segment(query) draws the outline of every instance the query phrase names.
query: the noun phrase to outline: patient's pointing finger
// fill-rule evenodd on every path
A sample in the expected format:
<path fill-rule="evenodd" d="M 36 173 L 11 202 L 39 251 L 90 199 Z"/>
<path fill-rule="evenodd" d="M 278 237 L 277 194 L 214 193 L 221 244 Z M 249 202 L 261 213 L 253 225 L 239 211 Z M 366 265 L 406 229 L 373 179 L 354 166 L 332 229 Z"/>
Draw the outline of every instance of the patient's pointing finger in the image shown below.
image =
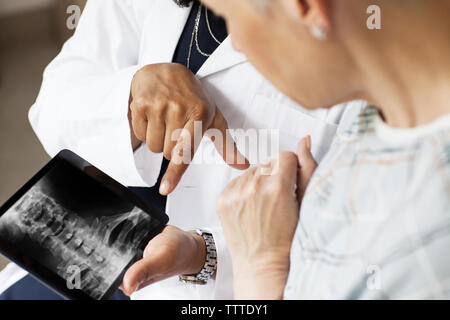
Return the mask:
<path fill-rule="evenodd" d="M 308 136 L 301 140 L 298 145 L 297 152 L 299 164 L 300 169 L 298 175 L 298 193 L 299 201 L 301 202 L 310 181 L 317 167 L 317 163 L 314 158 L 311 152 L 311 138 L 312 137 Z"/>

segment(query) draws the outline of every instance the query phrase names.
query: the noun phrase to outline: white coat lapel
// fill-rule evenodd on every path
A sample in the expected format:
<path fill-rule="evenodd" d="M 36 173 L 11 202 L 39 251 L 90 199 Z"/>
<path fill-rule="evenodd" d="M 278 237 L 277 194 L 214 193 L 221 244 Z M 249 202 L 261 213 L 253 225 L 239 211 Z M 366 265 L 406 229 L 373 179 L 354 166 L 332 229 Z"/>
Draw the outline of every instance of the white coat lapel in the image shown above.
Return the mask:
<path fill-rule="evenodd" d="M 172 0 L 162 0 L 155 2 L 152 6 L 152 13 L 145 28 L 148 36 L 148 42 L 147 46 L 151 46 L 145 52 L 145 61 L 147 64 L 152 63 L 163 63 L 172 62 L 173 56 L 177 45 L 190 13 L 191 7 L 187 8 L 180 8 Z M 232 46 L 231 38 L 229 35 L 223 42 L 206 61 L 196 75 L 202 78 L 217 72 L 227 69 L 243 62 L 247 61 L 246 57 L 242 54 L 236 51 Z"/>
<path fill-rule="evenodd" d="M 247 61 L 247 58 L 242 54 L 235 50 L 232 46 L 231 36 L 228 36 L 223 42 L 206 61 L 198 72 L 197 75 L 201 78 L 205 77 L 212 74 L 232 67 L 236 65 Z"/>
<path fill-rule="evenodd" d="M 191 8 L 180 8 L 171 0 L 162 0 L 154 3 L 153 10 L 148 20 L 146 33 L 148 36 L 149 44 L 150 48 L 145 53 L 146 63 L 163 63 L 172 62 L 173 56 L 180 37 L 187 21 Z"/>

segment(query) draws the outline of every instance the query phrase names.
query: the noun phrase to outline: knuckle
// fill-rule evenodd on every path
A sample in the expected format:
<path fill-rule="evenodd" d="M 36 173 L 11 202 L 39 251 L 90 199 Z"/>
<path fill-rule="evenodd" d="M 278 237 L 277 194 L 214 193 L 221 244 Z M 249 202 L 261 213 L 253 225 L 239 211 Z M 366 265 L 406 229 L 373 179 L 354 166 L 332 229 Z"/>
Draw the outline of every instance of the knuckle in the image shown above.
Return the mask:
<path fill-rule="evenodd" d="M 184 72 L 191 71 L 188 68 L 181 64 L 177 63 L 173 63 L 169 65 L 171 69 L 179 72 Z"/>
<path fill-rule="evenodd" d="M 154 66 L 152 65 L 147 65 L 143 67 L 137 72 L 136 76 L 139 76 L 146 73 L 154 71 L 153 70 Z"/>
<path fill-rule="evenodd" d="M 278 197 L 282 196 L 285 192 L 285 188 L 283 183 L 279 182 L 278 183 L 274 183 L 271 188 L 271 193 L 277 197 Z"/>
<path fill-rule="evenodd" d="M 259 194 L 260 184 L 261 186 L 261 181 L 260 179 L 252 178 L 247 184 L 243 193 L 242 192 L 242 197 L 243 201 L 247 201 L 251 199 L 253 199 Z"/>
<path fill-rule="evenodd" d="M 174 101 L 173 100 L 170 104 L 170 115 L 177 119 L 182 118 L 185 116 L 186 112 L 185 108 L 181 103 Z"/>
<path fill-rule="evenodd" d="M 252 180 L 256 175 L 258 171 L 258 167 L 254 167 L 250 169 L 246 171 L 246 172 L 242 177 L 242 179 L 250 179 Z"/>
<path fill-rule="evenodd" d="M 258 187 L 258 185 L 254 182 L 253 182 L 249 184 L 247 189 L 246 190 L 244 197 L 245 200 L 248 200 L 256 198 L 259 193 L 258 191 L 257 193 Z"/>
<path fill-rule="evenodd" d="M 280 161 L 284 164 L 288 166 L 296 166 L 297 164 L 298 159 L 296 154 L 292 152 L 283 152 L 280 156 Z"/>
<path fill-rule="evenodd" d="M 192 112 L 194 116 L 194 118 L 200 120 L 204 120 L 206 119 L 208 115 L 208 111 L 205 104 L 201 101 L 199 100 L 192 103 Z"/>
<path fill-rule="evenodd" d="M 260 186 L 263 182 L 263 177 L 259 172 L 258 170 L 253 177 L 252 181 L 252 185 L 256 188 Z"/>
<path fill-rule="evenodd" d="M 267 188 L 264 188 L 268 191 L 267 192 L 275 194 L 279 194 L 283 192 L 285 184 L 285 180 L 281 175 L 277 175 L 270 178 L 270 183 L 266 184 Z"/>
<path fill-rule="evenodd" d="M 164 118 L 165 111 L 166 109 L 165 105 L 162 101 L 158 99 L 158 101 L 153 104 L 152 104 L 149 116 L 154 119 L 160 119 Z"/>
<path fill-rule="evenodd" d="M 147 97 L 143 95 L 141 95 L 133 99 L 132 106 L 132 110 L 136 110 L 137 112 L 141 112 L 147 109 L 148 105 L 149 105 L 149 101 Z"/>

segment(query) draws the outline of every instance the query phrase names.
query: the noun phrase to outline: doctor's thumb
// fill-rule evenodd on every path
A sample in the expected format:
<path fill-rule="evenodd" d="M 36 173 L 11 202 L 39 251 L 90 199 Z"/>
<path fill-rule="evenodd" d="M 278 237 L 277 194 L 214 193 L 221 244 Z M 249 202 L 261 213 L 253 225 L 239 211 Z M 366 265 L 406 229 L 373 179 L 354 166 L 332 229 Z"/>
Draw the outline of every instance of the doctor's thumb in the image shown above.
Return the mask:
<path fill-rule="evenodd" d="M 122 286 L 122 290 L 125 294 L 129 296 L 141 288 L 141 285 L 148 282 L 153 279 L 158 272 L 160 272 L 157 260 L 147 259 L 143 259 L 138 261 L 129 268 L 126 272 L 123 279 Z"/>
<path fill-rule="evenodd" d="M 311 137 L 307 136 L 299 142 L 297 149 L 297 153 L 299 164 L 298 179 L 298 199 L 300 203 L 304 195 L 311 178 L 318 166 L 311 152 Z"/>

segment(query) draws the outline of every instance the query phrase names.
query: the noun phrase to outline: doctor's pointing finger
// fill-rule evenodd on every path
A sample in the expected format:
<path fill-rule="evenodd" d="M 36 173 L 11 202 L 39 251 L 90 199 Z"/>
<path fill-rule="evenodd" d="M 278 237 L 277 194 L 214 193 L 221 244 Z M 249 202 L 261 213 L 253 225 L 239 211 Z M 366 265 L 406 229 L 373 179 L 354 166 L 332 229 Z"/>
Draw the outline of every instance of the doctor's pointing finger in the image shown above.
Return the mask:
<path fill-rule="evenodd" d="M 161 195 L 168 195 L 174 190 L 190 163 L 203 135 L 209 130 L 219 130 L 221 138 L 214 141 L 217 150 L 227 164 L 234 168 L 243 170 L 249 167 L 248 160 L 240 154 L 234 142 L 227 131 L 228 127 L 226 120 L 201 86 L 200 82 L 189 69 L 180 64 L 167 63 L 148 65 L 139 70 L 134 77 L 132 84 L 130 96 L 130 123 L 134 132 L 133 143 L 135 150 L 144 141 L 153 153 L 163 153 L 165 158 L 171 161 L 161 183 L 160 191 Z M 200 140 L 196 131 L 196 122 L 201 124 Z"/>

